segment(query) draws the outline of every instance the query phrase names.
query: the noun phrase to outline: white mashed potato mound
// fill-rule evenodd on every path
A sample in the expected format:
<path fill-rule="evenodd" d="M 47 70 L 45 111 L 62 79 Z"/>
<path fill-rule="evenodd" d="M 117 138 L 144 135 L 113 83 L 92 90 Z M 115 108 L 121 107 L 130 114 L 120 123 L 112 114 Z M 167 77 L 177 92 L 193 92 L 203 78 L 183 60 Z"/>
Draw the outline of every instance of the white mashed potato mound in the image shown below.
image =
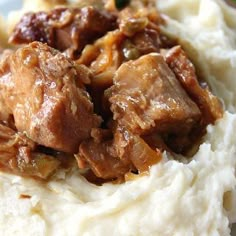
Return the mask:
<path fill-rule="evenodd" d="M 28 235 L 38 236 L 51 235 L 62 236 L 67 235 L 128 236 L 152 236 L 217 236 L 230 235 L 230 224 L 236 221 L 236 196 L 235 192 L 236 184 L 235 172 L 236 164 L 236 60 L 236 11 L 229 8 L 223 2 L 215 0 L 158 0 L 158 8 L 172 18 L 165 19 L 167 23 L 165 30 L 171 34 L 176 34 L 197 65 L 202 70 L 204 77 L 210 84 L 214 91 L 224 102 L 226 111 L 222 119 L 217 121 L 214 126 L 209 126 L 203 143 L 191 161 L 187 163 L 175 161 L 167 154 L 162 162 L 152 167 L 149 175 L 119 185 L 109 184 L 98 186 L 89 183 L 76 172 L 70 173 L 58 173 L 52 181 L 44 183 L 0 172 L 0 232 L 7 236 Z M 22 194 L 31 196 L 31 198 L 19 198 Z"/>

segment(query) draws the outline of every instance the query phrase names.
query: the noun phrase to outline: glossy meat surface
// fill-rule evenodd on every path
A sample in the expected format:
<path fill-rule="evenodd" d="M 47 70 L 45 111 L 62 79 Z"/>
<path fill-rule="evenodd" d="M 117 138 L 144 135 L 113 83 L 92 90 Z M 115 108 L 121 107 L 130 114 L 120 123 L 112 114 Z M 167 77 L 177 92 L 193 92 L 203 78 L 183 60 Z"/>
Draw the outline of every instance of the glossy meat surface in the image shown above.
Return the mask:
<path fill-rule="evenodd" d="M 163 57 L 159 54 L 148 54 L 136 60 L 125 63 L 118 69 L 114 78 L 114 85 L 110 90 L 110 96 L 111 108 L 114 120 L 117 120 L 120 125 L 128 128 L 133 133 L 141 135 L 143 134 L 147 134 L 154 131 L 163 132 L 189 132 L 194 124 L 196 124 L 200 118 L 201 114 L 199 109 L 195 103 L 190 99 L 184 89 L 183 89 L 173 73 L 165 62 Z"/>
<path fill-rule="evenodd" d="M 1 100 L 4 101 L 9 113 L 13 115 L 16 127 L 19 131 L 26 132 L 27 136 L 37 143 L 54 149 L 71 153 L 77 153 L 80 142 L 90 136 L 90 132 L 93 127 L 99 126 L 100 122 L 100 118 L 93 113 L 93 105 L 88 94 L 85 89 L 84 83 L 88 83 L 90 74 L 85 67 L 76 65 L 71 61 L 65 58 L 62 54 L 46 45 L 39 43 L 33 43 L 19 49 L 8 57 L 1 66 L 0 81 Z"/>
<path fill-rule="evenodd" d="M 114 29 L 116 22 L 116 17 L 104 10 L 99 10 L 91 6 L 87 7 L 81 8 L 61 8 L 55 9 L 48 13 L 44 12 L 30 13 L 25 14 L 14 30 L 9 40 L 11 43 L 18 44 L 29 43 L 35 41 L 39 41 L 47 44 L 61 51 L 65 51 L 71 57 L 79 54 L 86 44 L 91 43 L 96 39 L 100 37 L 110 30 Z"/>
<path fill-rule="evenodd" d="M 165 54 L 166 60 L 169 66 L 173 71 L 178 79 L 189 95 L 198 105 L 202 112 L 205 120 L 205 124 L 214 123 L 215 120 L 222 117 L 222 105 L 217 97 L 216 97 L 210 92 L 208 88 L 202 88 L 199 83 L 196 74 L 194 66 L 188 58 L 186 54 L 180 46 L 176 46 L 171 49 Z"/>

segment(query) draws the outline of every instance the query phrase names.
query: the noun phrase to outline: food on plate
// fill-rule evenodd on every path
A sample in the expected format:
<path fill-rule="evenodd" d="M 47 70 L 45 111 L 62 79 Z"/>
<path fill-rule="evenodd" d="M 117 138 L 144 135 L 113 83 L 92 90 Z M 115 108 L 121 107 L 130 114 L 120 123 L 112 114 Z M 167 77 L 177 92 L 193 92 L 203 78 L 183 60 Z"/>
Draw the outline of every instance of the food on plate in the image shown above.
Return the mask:
<path fill-rule="evenodd" d="M 197 1 L 193 2 L 140 0 L 122 1 L 70 1 L 46 2 L 42 0 L 33 4 L 26 0 L 21 11 L 11 14 L 9 26 L 14 25 L 9 35 L 9 46 L 3 45 L 0 57 L 0 195 L 3 204 L 14 200 L 12 211 L 4 205 L 0 205 L 4 217 L 14 212 L 15 216 L 5 217 L 0 225 L 7 234 L 22 233 L 21 228 L 28 221 L 31 228 L 26 230 L 29 234 L 82 235 L 122 235 L 193 235 L 229 235 L 229 223 L 236 221 L 236 214 L 234 210 L 235 186 L 235 165 L 236 147 L 234 129 L 236 125 L 236 92 L 233 88 L 236 57 L 233 51 L 236 47 L 236 22 L 229 17 L 236 12 L 220 0 Z M 22 218 L 12 229 L 8 227 L 16 216 Z M 59 220 L 63 228 L 60 232 L 54 224 Z M 35 5 L 42 3 L 41 8 L 36 10 Z M 69 226 L 77 222 L 72 232 Z M 191 217 L 193 222 L 185 221 Z M 12 18 L 15 14 L 17 23 Z M 61 215 L 60 206 L 64 211 Z"/>

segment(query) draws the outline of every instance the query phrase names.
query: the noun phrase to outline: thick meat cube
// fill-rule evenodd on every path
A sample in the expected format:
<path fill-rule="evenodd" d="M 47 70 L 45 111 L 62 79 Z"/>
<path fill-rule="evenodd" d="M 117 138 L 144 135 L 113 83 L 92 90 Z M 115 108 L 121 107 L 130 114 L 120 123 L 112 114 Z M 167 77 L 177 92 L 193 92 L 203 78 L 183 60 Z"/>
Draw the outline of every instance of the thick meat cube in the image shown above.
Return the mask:
<path fill-rule="evenodd" d="M 90 6 L 91 7 L 77 8 L 61 8 L 55 9 L 48 13 L 44 12 L 28 13 L 24 15 L 19 23 L 15 28 L 10 38 L 9 42 L 16 44 L 29 43 L 35 41 L 40 41 L 62 51 L 66 50 L 69 56 L 73 57 L 74 53 L 79 54 L 86 44 L 93 42 L 95 39 L 100 37 L 110 30 L 114 29 L 116 22 L 116 18 L 108 12 L 100 10 Z"/>
<path fill-rule="evenodd" d="M 44 44 L 35 42 L 18 50 L 7 58 L 0 66 L 0 101 L 4 101 L 9 114 L 13 114 L 16 127 L 19 131 L 24 132 L 34 141 L 39 144 L 62 151 L 72 153 L 77 153 L 80 142 L 89 137 L 92 128 L 100 125 L 100 118 L 93 113 L 93 105 L 87 92 L 85 91 L 83 83 L 89 81 L 89 72 L 85 67 L 76 65 L 65 57 L 60 53 Z"/>
<path fill-rule="evenodd" d="M 176 46 L 169 50 L 165 53 L 165 57 L 166 61 L 175 74 L 177 78 L 185 89 L 189 95 L 196 103 L 199 107 L 202 112 L 204 121 L 204 126 L 210 123 L 214 123 L 215 120 L 222 117 L 222 106 L 218 98 L 213 95 L 207 88 L 203 89 L 199 84 L 196 75 L 194 66 L 188 58 L 185 52 L 181 48 L 180 46 Z"/>
<path fill-rule="evenodd" d="M 182 134 L 188 133 L 199 120 L 201 116 L 201 112 L 197 106 L 188 96 L 173 73 L 165 62 L 162 56 L 156 53 L 152 53 L 141 57 L 137 60 L 128 62 L 121 65 L 114 78 L 114 85 L 107 94 L 110 94 L 111 109 L 113 113 L 113 117 L 121 126 L 125 127 L 130 131 L 135 134 L 141 135 L 150 133 L 154 130 L 163 133 L 167 132 L 178 133 L 180 130 Z"/>
<path fill-rule="evenodd" d="M 37 177 L 45 179 L 49 177 L 59 166 L 61 162 L 54 157 L 49 155 L 35 152 L 35 148 L 36 146 L 34 142 L 21 133 L 19 133 L 1 124 L 0 125 L 0 171 L 7 171 L 12 173 L 26 176 L 30 176 Z"/>

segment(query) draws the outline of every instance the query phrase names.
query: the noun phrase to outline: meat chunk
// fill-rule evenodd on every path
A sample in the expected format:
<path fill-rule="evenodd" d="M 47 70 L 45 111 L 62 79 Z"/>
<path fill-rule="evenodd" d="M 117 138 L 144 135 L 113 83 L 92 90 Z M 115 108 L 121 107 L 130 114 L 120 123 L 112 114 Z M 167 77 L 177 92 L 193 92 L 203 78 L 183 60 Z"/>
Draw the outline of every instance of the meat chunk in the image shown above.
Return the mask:
<path fill-rule="evenodd" d="M 107 119 L 106 118 L 107 111 L 106 107 L 100 105 L 105 103 L 103 97 L 104 91 L 113 84 L 113 78 L 116 71 L 122 63 L 129 60 L 136 59 L 142 55 L 152 52 L 159 52 L 160 46 L 160 36 L 158 32 L 152 29 L 145 28 L 145 29 L 135 34 L 130 37 L 125 36 L 120 30 L 117 30 L 109 32 L 103 37 L 99 39 L 92 45 L 87 45 L 82 52 L 81 56 L 78 60 L 78 63 L 84 64 L 90 68 L 94 75 L 93 79 L 91 82 L 90 89 L 91 95 L 95 104 L 96 111 L 104 114 L 103 118 Z"/>
<path fill-rule="evenodd" d="M 70 153 L 77 153 L 80 142 L 90 137 L 91 128 L 100 126 L 101 119 L 93 113 L 93 105 L 87 92 L 84 87 L 84 83 L 89 82 L 89 72 L 84 66 L 80 66 L 73 63 L 57 51 L 41 43 L 35 42 L 18 50 L 10 55 L 0 66 L 0 101 L 4 101 L 6 108 L 10 115 L 12 114 L 14 118 L 16 128 L 22 132 L 26 132 L 27 136 L 37 143 L 58 150 Z"/>
<path fill-rule="evenodd" d="M 161 41 L 160 40 L 160 36 L 159 32 L 152 29 L 149 29 L 147 28 L 142 31 L 135 34 L 131 39 L 132 44 L 133 44 L 140 54 L 140 55 L 144 55 L 153 52 L 159 52 L 160 50 Z"/>
<path fill-rule="evenodd" d="M 93 42 L 95 39 L 100 37 L 110 30 L 114 29 L 116 22 L 116 17 L 104 10 L 99 10 L 90 6 L 91 7 L 77 8 L 61 8 L 55 9 L 48 13 L 44 12 L 28 13 L 24 15 L 19 23 L 15 28 L 11 36 L 9 41 L 14 44 L 29 43 L 35 41 L 46 43 L 50 46 L 60 50 L 61 51 L 65 51 L 72 57 L 79 54 L 86 44 Z"/>
<path fill-rule="evenodd" d="M 135 168 L 130 168 L 130 170 L 134 170 L 140 172 L 148 171 L 151 166 L 157 163 L 161 160 L 162 156 L 161 152 L 157 149 L 152 149 L 140 136 L 132 134 L 132 133 L 123 127 L 118 126 L 115 132 L 114 137 L 113 144 L 115 148 L 117 155 L 122 161 L 122 162 L 131 167 L 133 166 Z"/>
<path fill-rule="evenodd" d="M 95 76 L 92 82 L 91 91 L 92 97 L 95 97 L 94 101 L 99 101 L 98 104 L 102 104 L 102 92 L 107 88 L 113 84 L 112 79 L 116 71 L 123 62 L 130 60 L 136 59 L 142 55 L 153 52 L 159 52 L 162 44 L 161 39 L 162 39 L 161 34 L 159 29 L 160 17 L 156 10 L 154 2 L 151 5 L 150 1 L 146 2 L 140 1 L 132 2 L 132 6 L 126 6 L 124 10 L 118 11 L 115 7 L 114 0 L 107 4 L 114 7 L 107 7 L 117 15 L 117 29 L 109 32 L 104 36 L 95 41 L 94 45 L 87 45 L 82 52 L 77 62 L 87 65 L 92 70 Z M 97 104 L 94 106 L 99 107 Z M 142 8 L 142 11 L 138 8 Z"/>
<path fill-rule="evenodd" d="M 98 86 L 104 83 L 111 85 L 112 78 L 115 72 L 122 63 L 129 60 L 136 59 L 142 55 L 147 54 L 153 52 L 159 52 L 161 44 L 161 36 L 158 30 L 154 28 L 154 29 L 145 27 L 145 28 L 140 30 L 129 36 L 125 35 L 123 31 L 118 29 L 107 33 L 104 37 L 99 38 L 93 45 L 87 45 L 82 52 L 81 56 L 78 60 L 79 63 L 89 66 L 95 75 L 95 82 Z"/>
<path fill-rule="evenodd" d="M 108 142 L 97 143 L 93 140 L 83 142 L 80 146 L 80 153 L 78 157 L 76 158 L 83 158 L 89 165 L 89 166 L 92 170 L 96 176 L 105 179 L 112 179 L 116 178 L 121 177 L 127 172 L 129 171 L 129 166 L 124 165 L 120 159 L 115 155 L 114 155 L 110 149 L 112 149 L 112 144 L 109 140 Z"/>
<path fill-rule="evenodd" d="M 36 13 L 27 13 L 23 16 L 21 20 L 16 26 L 12 33 L 12 34 L 9 39 L 9 42 L 15 44 L 24 44 L 29 43 L 35 41 L 39 41 L 43 43 L 47 43 L 50 46 L 54 45 L 53 44 L 53 33 L 52 28 L 48 27 L 49 22 L 50 18 L 46 12 L 40 12 Z"/>
<path fill-rule="evenodd" d="M 28 176 L 38 177 L 44 179 L 48 178 L 52 174 L 53 174 L 60 164 L 59 160 L 52 156 L 36 152 L 35 150 L 36 144 L 31 140 L 21 133 L 19 133 L 1 124 L 0 125 L 0 170 L 7 171 L 12 173 L 21 175 Z"/>
<path fill-rule="evenodd" d="M 7 121 L 11 118 L 9 114 L 10 114 L 10 111 L 8 107 L 6 106 L 5 101 L 5 100 L 1 94 L 0 95 L 0 121 Z M 8 59 L 6 58 L 14 52 L 9 50 L 5 50 L 1 53 L 0 58 L 0 65 L 3 65 L 4 64 L 6 59 Z"/>
<path fill-rule="evenodd" d="M 153 53 L 141 57 L 137 60 L 128 62 L 121 65 L 114 78 L 114 84 L 108 93 L 114 120 L 115 120 L 123 127 L 125 127 L 134 134 L 141 135 L 148 134 L 154 131 L 162 133 L 168 132 L 177 133 L 180 131 L 183 133 L 188 133 L 201 117 L 201 113 L 198 107 L 189 97 L 178 81 L 173 73 L 165 62 L 163 57 L 159 54 Z"/>
<path fill-rule="evenodd" d="M 97 177 L 104 179 L 112 179 L 122 177 L 125 173 L 129 171 L 129 166 L 121 161 L 117 155 L 117 153 L 113 145 L 113 139 L 112 134 L 110 130 L 100 129 L 93 129 L 91 133 L 92 139 L 85 141 L 80 145 L 79 152 L 76 156 L 77 161 L 79 167 L 83 169 L 89 167 Z"/>
<path fill-rule="evenodd" d="M 213 95 L 207 88 L 203 89 L 200 85 L 196 76 L 194 64 L 193 66 L 192 62 L 188 58 L 186 54 L 180 46 L 176 46 L 169 50 L 165 53 L 165 57 L 166 61 L 175 74 L 177 78 L 185 89 L 189 95 L 196 103 L 202 111 L 204 119 L 204 125 L 208 125 L 210 123 L 214 123 L 216 119 L 221 118 L 223 113 L 222 110 L 222 106 L 218 98 Z"/>
<path fill-rule="evenodd" d="M 101 134 L 98 139 L 94 138 L 84 142 L 80 146 L 79 155 L 78 153 L 77 158 L 80 169 L 88 166 L 83 162 L 87 163 L 97 177 L 104 179 L 108 179 L 121 178 L 128 172 L 135 171 L 141 172 L 148 171 L 150 166 L 160 161 L 162 156 L 160 152 L 153 150 L 141 137 L 132 134 L 128 131 L 121 127 L 117 127 L 115 131 L 113 139 L 104 140 L 100 138 Z"/>

